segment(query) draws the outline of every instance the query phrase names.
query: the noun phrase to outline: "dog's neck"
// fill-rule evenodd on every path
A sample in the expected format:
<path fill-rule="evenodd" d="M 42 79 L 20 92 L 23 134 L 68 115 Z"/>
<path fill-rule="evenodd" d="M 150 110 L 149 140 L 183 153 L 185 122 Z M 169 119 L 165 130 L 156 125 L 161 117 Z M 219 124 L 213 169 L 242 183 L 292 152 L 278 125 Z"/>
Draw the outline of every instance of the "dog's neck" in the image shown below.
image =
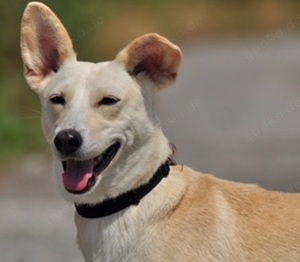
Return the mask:
<path fill-rule="evenodd" d="M 84 218 L 76 214 L 75 219 L 78 232 L 78 243 L 87 262 L 104 261 L 140 261 L 138 255 L 131 250 L 139 245 L 140 250 L 146 250 L 147 243 L 142 244 L 146 246 L 142 249 L 139 240 L 142 238 L 144 221 L 153 217 L 152 206 L 153 200 L 157 201 L 158 193 L 160 192 L 159 188 L 169 179 L 169 177 L 159 183 L 157 187 L 144 197 L 140 204 L 105 217 L 93 219 Z M 129 155 L 127 159 L 117 175 L 122 175 L 123 181 L 120 183 L 123 187 L 118 186 L 118 180 L 111 176 L 111 188 L 115 189 L 114 193 L 118 196 L 120 192 L 125 192 L 147 182 L 153 175 L 158 167 L 170 156 L 172 151 L 166 138 L 158 127 L 151 139 L 139 148 L 133 148 L 133 153 Z M 157 207 L 156 214 L 160 214 L 164 211 Z M 140 213 L 139 210 L 145 210 Z"/>
<path fill-rule="evenodd" d="M 115 197 L 121 193 L 128 191 L 128 189 L 136 188 L 145 183 L 151 178 L 161 164 L 163 164 L 169 157 L 173 153 L 169 145 L 169 141 L 167 139 L 164 135 L 161 129 L 157 125 L 155 132 L 147 140 L 143 139 L 137 142 L 126 152 L 127 156 L 121 160 L 116 171 L 116 175 L 114 176 L 107 177 L 107 179 L 103 184 L 104 188 L 109 188 L 113 189 L 115 188 L 117 192 L 113 192 L 112 189 L 109 197 Z"/>

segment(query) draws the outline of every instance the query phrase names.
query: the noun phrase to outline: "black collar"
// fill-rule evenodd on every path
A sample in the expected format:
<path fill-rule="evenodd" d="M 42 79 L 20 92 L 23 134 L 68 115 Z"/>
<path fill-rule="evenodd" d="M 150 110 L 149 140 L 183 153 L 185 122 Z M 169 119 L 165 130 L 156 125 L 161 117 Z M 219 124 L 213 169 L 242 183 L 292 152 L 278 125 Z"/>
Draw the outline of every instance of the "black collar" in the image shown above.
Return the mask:
<path fill-rule="evenodd" d="M 130 191 L 124 193 L 116 197 L 116 198 L 104 200 L 104 201 L 95 205 L 81 204 L 75 204 L 76 209 L 78 214 L 83 217 L 88 218 L 98 218 L 110 215 L 117 212 L 122 210 L 132 205 L 138 205 L 141 199 L 155 187 L 163 178 L 168 176 L 169 172 L 169 165 L 167 161 L 158 168 L 158 169 L 148 183 L 144 184 L 137 188 Z"/>

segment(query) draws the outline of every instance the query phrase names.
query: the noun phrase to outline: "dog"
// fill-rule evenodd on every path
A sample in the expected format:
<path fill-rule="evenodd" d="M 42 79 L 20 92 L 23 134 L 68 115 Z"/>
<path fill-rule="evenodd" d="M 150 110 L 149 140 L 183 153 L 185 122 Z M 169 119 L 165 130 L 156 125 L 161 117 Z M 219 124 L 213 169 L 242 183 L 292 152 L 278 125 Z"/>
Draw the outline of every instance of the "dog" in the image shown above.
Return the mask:
<path fill-rule="evenodd" d="M 117 262 L 121 261 L 140 262 L 198 262 L 289 261 L 300 261 L 300 195 L 268 191 L 257 186 L 222 180 L 208 174 L 201 174 L 184 165 L 176 165 L 172 159 L 173 149 L 160 127 L 154 111 L 154 94 L 175 82 L 182 56 L 180 49 L 164 37 L 153 33 L 144 35 L 134 40 L 117 54 L 113 61 L 96 63 L 77 61 L 71 40 L 65 28 L 53 12 L 44 4 L 33 2 L 28 4 L 24 12 L 21 27 L 21 49 L 25 77 L 29 85 L 40 97 L 42 109 L 42 129 L 53 153 L 54 173 L 63 195 L 76 206 L 75 219 L 78 243 L 86 262 Z"/>

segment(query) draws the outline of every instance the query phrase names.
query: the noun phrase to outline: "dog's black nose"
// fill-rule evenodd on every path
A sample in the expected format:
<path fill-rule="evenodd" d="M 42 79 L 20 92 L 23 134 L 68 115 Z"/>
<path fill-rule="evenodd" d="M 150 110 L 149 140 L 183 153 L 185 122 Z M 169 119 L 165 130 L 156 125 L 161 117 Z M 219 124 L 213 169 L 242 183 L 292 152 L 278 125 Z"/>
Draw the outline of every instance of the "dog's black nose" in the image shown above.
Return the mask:
<path fill-rule="evenodd" d="M 55 144 L 57 150 L 61 153 L 65 155 L 71 154 L 78 150 L 82 144 L 82 138 L 80 134 L 80 133 L 75 130 L 71 129 L 66 129 L 68 130 L 63 130 L 59 132 L 56 136 L 54 140 L 54 144 Z"/>

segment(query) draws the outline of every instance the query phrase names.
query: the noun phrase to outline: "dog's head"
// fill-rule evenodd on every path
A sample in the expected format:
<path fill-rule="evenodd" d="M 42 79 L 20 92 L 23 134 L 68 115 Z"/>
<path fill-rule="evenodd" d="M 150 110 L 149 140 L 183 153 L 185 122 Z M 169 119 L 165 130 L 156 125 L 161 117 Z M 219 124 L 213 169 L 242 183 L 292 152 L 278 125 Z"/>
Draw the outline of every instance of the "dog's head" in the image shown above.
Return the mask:
<path fill-rule="evenodd" d="M 108 185 L 111 189 L 111 193 L 106 193 L 109 197 L 120 192 L 120 183 L 112 178 L 117 174 L 131 170 L 130 165 L 144 164 L 143 160 L 150 157 L 153 152 L 153 143 L 165 143 L 161 139 L 152 109 L 152 96 L 155 90 L 159 90 L 172 83 L 176 78 L 181 59 L 181 53 L 179 48 L 157 34 L 148 34 L 136 39 L 123 49 L 113 61 L 97 63 L 82 62 L 77 61 L 70 37 L 60 21 L 50 9 L 41 3 L 30 3 L 24 12 L 21 31 L 21 47 L 25 78 L 32 89 L 39 94 L 42 106 L 42 124 L 44 133 L 49 142 L 56 159 L 62 164 L 64 171 L 57 174 L 60 184 L 64 186 L 67 196 L 76 202 L 97 201 L 94 191 L 106 191 Z M 123 183 L 124 190 L 131 183 Z M 124 174 L 123 180 L 127 179 Z"/>

